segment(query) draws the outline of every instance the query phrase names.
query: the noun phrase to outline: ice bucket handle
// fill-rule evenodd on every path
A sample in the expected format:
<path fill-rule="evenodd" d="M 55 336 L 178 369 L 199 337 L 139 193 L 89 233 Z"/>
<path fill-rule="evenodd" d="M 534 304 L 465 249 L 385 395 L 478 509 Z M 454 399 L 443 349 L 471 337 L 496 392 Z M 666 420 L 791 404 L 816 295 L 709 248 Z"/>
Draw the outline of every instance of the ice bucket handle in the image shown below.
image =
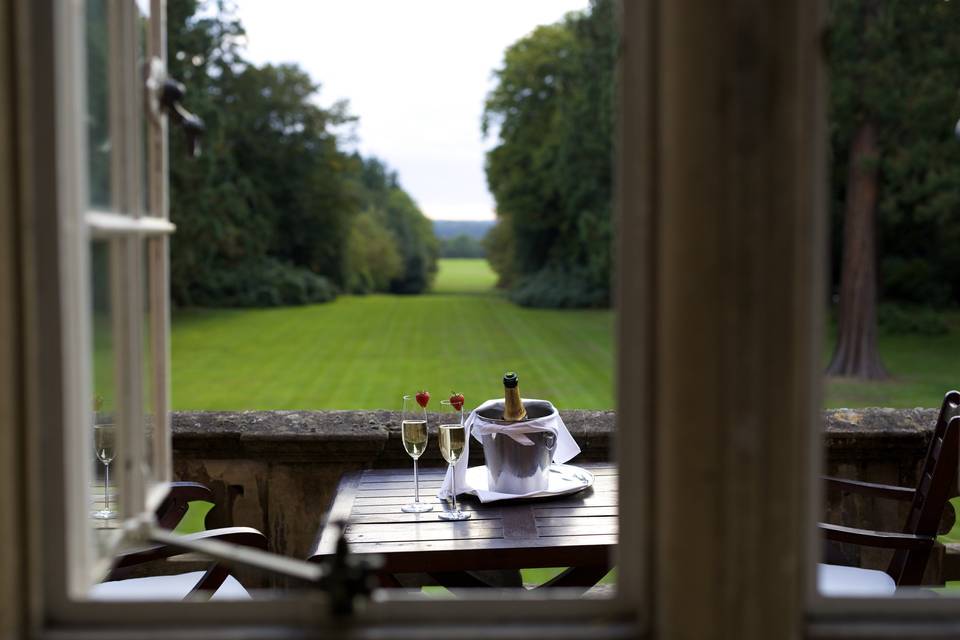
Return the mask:
<path fill-rule="evenodd" d="M 547 432 L 544 438 L 544 440 L 547 450 L 552 453 L 556 447 L 557 441 L 556 435 L 551 432 Z"/>

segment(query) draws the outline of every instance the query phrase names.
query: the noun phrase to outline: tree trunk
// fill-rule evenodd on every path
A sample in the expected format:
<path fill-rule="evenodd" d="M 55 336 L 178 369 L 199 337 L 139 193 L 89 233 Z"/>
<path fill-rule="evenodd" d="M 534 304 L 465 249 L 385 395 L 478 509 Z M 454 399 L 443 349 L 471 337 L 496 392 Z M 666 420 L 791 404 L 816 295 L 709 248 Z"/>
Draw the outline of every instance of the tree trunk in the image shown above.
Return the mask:
<path fill-rule="evenodd" d="M 878 163 L 879 149 L 875 126 L 869 121 L 859 126 L 850 149 L 849 170 L 845 214 L 839 309 L 839 321 L 837 341 L 831 362 L 827 370 L 828 375 L 847 376 L 869 379 L 883 379 L 888 375 L 880 359 L 877 341 L 877 291 L 875 222 L 878 193 Z"/>

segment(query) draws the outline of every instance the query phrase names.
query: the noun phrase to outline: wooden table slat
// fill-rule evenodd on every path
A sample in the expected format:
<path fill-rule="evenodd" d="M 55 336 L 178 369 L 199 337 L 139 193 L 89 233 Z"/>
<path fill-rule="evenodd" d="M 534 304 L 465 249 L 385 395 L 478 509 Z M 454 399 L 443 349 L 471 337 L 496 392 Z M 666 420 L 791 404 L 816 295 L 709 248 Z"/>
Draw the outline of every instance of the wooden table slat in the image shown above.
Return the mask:
<path fill-rule="evenodd" d="M 579 493 L 549 499 L 550 505 L 565 505 L 563 504 L 590 506 L 617 506 L 617 491 L 595 491 L 591 488 Z M 412 501 L 412 496 L 404 496 L 368 497 L 358 496 L 355 503 L 355 507 L 393 505 L 401 506 Z M 434 496 L 428 496 L 420 495 L 421 502 L 435 505 L 441 504 L 440 500 Z M 472 499 L 468 496 L 457 498 L 466 503 Z M 538 504 L 532 500 L 525 503 L 529 504 Z M 545 498 L 540 502 L 546 502 Z"/>
<path fill-rule="evenodd" d="M 472 544 L 470 540 L 452 539 L 425 541 L 421 546 L 423 551 L 460 551 L 472 552 L 476 551 L 498 553 L 508 549 L 522 549 L 527 555 L 527 561 L 538 564 L 524 564 L 523 567 L 544 566 L 565 566 L 555 554 L 549 554 L 555 564 L 539 564 L 544 555 L 536 552 L 544 550 L 543 541 L 535 538 L 509 539 L 500 538 L 479 541 L 482 545 Z M 571 535 L 554 537 L 550 542 L 551 550 L 577 546 L 582 547 L 604 546 L 611 547 L 617 543 L 616 534 L 597 534 L 592 536 Z M 393 553 L 414 555 L 408 543 L 397 542 L 353 543 L 350 550 L 355 553 Z"/>
<path fill-rule="evenodd" d="M 367 497 L 358 495 L 355 502 L 356 506 L 394 505 L 403 505 L 413 501 L 413 494 L 406 496 L 371 496 Z M 420 501 L 428 504 L 435 505 L 441 504 L 441 501 L 435 496 L 425 496 L 421 494 Z"/>
<path fill-rule="evenodd" d="M 412 493 L 413 489 L 412 478 L 402 482 L 398 481 L 390 482 L 362 482 L 359 486 L 360 492 L 375 492 L 394 489 L 409 488 Z M 419 485 L 421 493 L 425 491 L 438 491 L 442 484 L 442 479 L 428 480 L 421 478 Z"/>
<path fill-rule="evenodd" d="M 578 516 L 574 517 L 535 517 L 536 528 L 550 527 L 573 526 L 593 526 L 597 527 L 612 526 L 616 526 L 618 522 L 618 517 L 614 516 Z"/>
<path fill-rule="evenodd" d="M 587 526 L 574 526 L 538 527 L 539 537 L 568 536 L 588 536 L 617 534 L 619 528 L 615 525 L 608 525 L 598 526 L 591 525 Z"/>
<path fill-rule="evenodd" d="M 542 507 L 534 506 L 533 510 L 536 517 L 553 517 L 576 516 L 614 516 L 618 515 L 617 507 L 613 506 L 580 506 L 558 507 Z"/>
<path fill-rule="evenodd" d="M 399 503 L 375 505 L 366 505 L 354 506 L 351 517 L 366 515 L 379 515 L 402 514 L 401 506 L 410 501 L 400 501 Z M 478 509 L 483 509 L 482 505 L 468 504 L 459 504 L 461 510 L 474 512 Z M 443 508 L 443 503 L 439 501 L 431 502 L 435 510 L 428 512 L 424 512 L 424 514 L 436 514 L 438 510 Z M 458 498 L 458 503 L 462 502 Z"/>
<path fill-rule="evenodd" d="M 371 514 L 359 514 L 355 511 L 350 518 L 350 524 L 382 524 L 437 521 L 437 511 L 420 513 L 404 513 L 397 510 L 395 512 Z M 480 520 L 498 520 L 502 517 L 500 510 L 496 509 L 478 511 L 471 509 L 463 509 L 467 511 L 471 511 L 472 515 L 471 519 L 475 521 Z"/>
<path fill-rule="evenodd" d="M 378 482 L 368 483 L 362 482 L 357 486 L 358 497 L 399 496 L 414 496 L 414 487 L 412 481 L 408 482 Z M 594 491 L 617 491 L 616 476 L 596 476 L 592 487 Z M 435 496 L 442 484 L 442 480 L 430 481 L 420 481 L 419 486 L 421 498 Z"/>
<path fill-rule="evenodd" d="M 441 531 L 433 530 L 428 532 L 418 531 L 375 531 L 367 533 L 347 533 L 346 538 L 349 543 L 374 543 L 383 542 L 387 543 L 408 542 L 414 542 L 421 544 L 431 541 L 455 540 L 474 541 L 503 538 L 503 530 L 499 527 L 488 529 L 456 530 Z"/>
<path fill-rule="evenodd" d="M 432 536 L 437 533 L 458 532 L 465 532 L 489 529 L 503 529 L 500 519 L 484 520 L 445 521 L 438 518 L 436 513 L 432 521 L 424 521 L 405 523 L 395 523 L 386 527 L 381 524 L 357 523 L 350 523 L 346 529 L 347 533 L 358 534 L 364 534 L 379 531 L 388 531 L 398 535 L 414 534 L 419 533 Z"/>
<path fill-rule="evenodd" d="M 504 538 L 512 539 L 527 538 L 536 538 L 538 534 L 536 521 L 532 511 L 529 506 L 523 505 L 511 505 L 502 508 L 502 525 Z"/>

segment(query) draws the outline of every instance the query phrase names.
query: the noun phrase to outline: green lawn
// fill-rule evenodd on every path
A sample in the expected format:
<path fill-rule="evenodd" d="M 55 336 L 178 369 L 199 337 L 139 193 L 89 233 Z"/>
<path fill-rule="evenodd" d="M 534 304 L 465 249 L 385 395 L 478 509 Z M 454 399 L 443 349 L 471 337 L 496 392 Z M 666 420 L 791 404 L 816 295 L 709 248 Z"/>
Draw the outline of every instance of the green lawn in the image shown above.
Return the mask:
<path fill-rule="evenodd" d="M 425 387 L 440 399 L 453 390 L 465 392 L 470 405 L 501 394 L 500 375 L 511 368 L 520 372 L 523 395 L 551 399 L 562 408 L 611 408 L 613 404 L 613 314 L 609 311 L 530 310 L 514 306 L 493 290 L 495 276 L 484 260 L 443 259 L 431 296 L 343 296 L 330 304 L 262 310 L 192 310 L 175 312 L 172 329 L 173 371 L 173 404 L 175 409 L 329 409 L 398 408 L 400 395 Z M 893 407 L 938 406 L 946 389 L 960 387 L 960 312 L 945 313 L 952 330 L 946 336 L 881 335 L 881 353 L 892 377 L 882 384 L 830 379 L 825 385 L 827 407 L 889 406 Z M 824 360 L 830 356 L 830 339 L 824 349 Z M 109 371 L 109 367 L 98 367 L 98 374 Z"/>
<path fill-rule="evenodd" d="M 918 407 L 939 407 L 945 392 L 951 389 L 960 388 L 960 312 L 945 312 L 944 316 L 950 328 L 950 333 L 940 336 L 906 335 L 880 335 L 881 357 L 891 377 L 885 382 L 865 382 L 846 379 L 832 379 L 828 381 L 825 390 L 825 404 L 829 407 L 853 407 L 876 406 L 907 408 Z M 831 354 L 832 340 L 828 340 L 824 353 L 824 365 L 828 362 Z"/>
<path fill-rule="evenodd" d="M 495 285 L 497 277 L 485 259 L 440 259 L 440 267 L 432 291 L 437 294 L 453 294 L 476 293 L 489 294 Z"/>
<path fill-rule="evenodd" d="M 492 290 L 494 276 L 484 260 L 441 260 L 436 294 L 419 296 L 342 296 L 333 303 L 300 307 L 256 310 L 193 310 L 175 312 L 172 327 L 173 405 L 175 409 L 324 409 L 399 408 L 401 396 L 425 387 L 439 400 L 453 390 L 464 392 L 470 406 L 503 393 L 500 378 L 505 370 L 518 370 L 524 396 L 552 399 L 561 408 L 606 408 L 612 406 L 612 313 L 608 311 L 558 311 L 525 309 L 514 306 Z"/>

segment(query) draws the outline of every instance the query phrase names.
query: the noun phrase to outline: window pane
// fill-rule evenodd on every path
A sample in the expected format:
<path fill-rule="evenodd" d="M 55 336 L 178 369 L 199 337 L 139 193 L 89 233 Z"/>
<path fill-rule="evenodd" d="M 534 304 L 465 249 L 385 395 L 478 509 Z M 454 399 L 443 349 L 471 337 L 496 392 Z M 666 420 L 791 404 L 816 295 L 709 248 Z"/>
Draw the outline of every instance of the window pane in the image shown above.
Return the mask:
<path fill-rule="evenodd" d="M 107 3 L 103 0 L 88 0 L 86 7 L 87 116 L 89 191 L 90 205 L 95 208 L 110 208 L 113 202 L 112 183 L 115 178 L 112 174 L 111 166 L 112 138 L 110 128 L 110 93 L 109 62 L 111 49 L 107 26 Z"/>
<path fill-rule="evenodd" d="M 824 468 L 833 479 L 824 486 L 826 503 L 820 514 L 825 551 L 818 569 L 820 591 L 826 596 L 913 595 L 960 596 L 960 527 L 951 522 L 960 510 L 957 483 L 960 401 L 956 353 L 960 352 L 960 286 L 957 191 L 960 174 L 959 105 L 943 61 L 960 57 L 960 7 L 942 1 L 887 6 L 881 11 L 869 4 L 833 1 L 829 39 L 830 196 L 831 249 L 829 331 L 823 363 L 827 371 Z"/>
<path fill-rule="evenodd" d="M 141 183 L 140 191 L 142 208 L 146 215 L 163 215 L 158 211 L 151 211 L 150 198 L 150 185 L 149 181 L 150 171 L 151 142 L 150 133 L 153 128 L 151 121 L 149 106 L 146 102 L 146 91 L 138 91 L 137 96 L 140 107 L 141 121 L 139 125 L 141 133 L 140 146 L 141 162 L 139 179 Z M 139 72 L 139 77 L 144 79 L 149 75 L 150 68 L 149 61 L 150 9 L 148 0 L 137 0 L 135 9 L 136 13 L 138 48 L 137 68 Z M 154 149 L 155 154 L 159 155 L 159 149 Z"/>
<path fill-rule="evenodd" d="M 160 433 L 157 422 L 160 417 L 156 410 L 158 406 L 155 366 L 154 341 L 156 326 L 151 316 L 153 290 L 151 289 L 150 268 L 150 248 L 161 241 L 157 239 L 144 241 L 143 248 L 142 272 L 143 302 L 141 314 L 142 336 L 142 365 L 143 405 L 145 432 L 145 443 L 143 465 L 144 476 L 149 484 L 159 479 L 155 465 L 156 439 Z"/>
<path fill-rule="evenodd" d="M 112 242 L 94 241 L 91 252 L 92 294 L 93 372 L 94 414 L 91 426 L 89 451 L 85 452 L 94 468 L 94 482 L 91 488 L 91 523 L 97 530 L 109 530 L 118 526 L 118 492 L 114 472 L 118 466 L 117 461 L 118 396 L 116 375 L 115 308 L 112 292 L 111 262 L 116 259 Z M 105 551 L 109 538 L 97 535 L 97 541 L 101 552 Z"/>
<path fill-rule="evenodd" d="M 294 5 L 303 18 L 293 22 L 257 3 L 170 13 L 170 72 L 188 86 L 185 105 L 207 119 L 209 143 L 198 162 L 186 158 L 182 132 L 171 131 L 171 217 L 179 229 L 171 241 L 175 406 L 182 410 L 224 410 L 250 442 L 280 442 L 278 425 L 244 409 L 298 410 L 290 415 L 352 438 L 346 419 L 390 428 L 390 441 L 361 465 L 380 468 L 355 477 L 358 490 L 337 492 L 335 477 L 355 470 L 336 458 L 322 465 L 287 467 L 276 447 L 244 454 L 270 465 L 270 477 L 256 477 L 246 465 L 204 460 L 186 447 L 173 455 L 178 478 L 218 484 L 224 500 L 215 512 L 222 522 L 269 527 L 272 549 L 291 556 L 325 558 L 335 550 L 335 527 L 318 528 L 315 515 L 300 505 L 326 501 L 321 508 L 351 515 L 346 534 L 354 553 L 389 553 L 413 575 L 381 576 L 385 585 L 426 588 L 483 585 L 494 587 L 598 585 L 595 594 L 612 594 L 611 555 L 618 537 L 618 469 L 612 464 L 613 414 L 614 399 L 612 173 L 616 46 L 615 2 L 545 4 L 503 29 L 487 12 L 447 8 L 439 15 L 411 1 L 375 7 L 384 23 L 416 24 L 419 30 L 368 40 L 363 18 L 373 5 L 343 13 L 305 0 Z M 502 376 L 516 368 L 529 417 L 542 419 L 520 443 L 495 431 L 505 394 Z M 332 42 L 368 42 L 372 59 L 390 60 L 391 76 L 420 89 L 414 102 L 395 101 L 397 87 L 383 81 L 383 65 L 347 69 Z M 470 467 L 456 486 L 468 519 L 458 521 L 454 505 L 439 499 L 447 469 L 443 451 Z M 355 114 L 364 125 L 364 145 L 392 138 L 398 147 L 390 162 L 356 152 L 348 131 Z M 284 61 L 279 50 L 256 49 L 269 32 L 305 46 L 298 66 L 269 66 Z M 465 394 L 464 420 L 479 428 L 466 440 L 456 416 L 442 413 L 440 401 L 456 391 Z M 404 418 L 402 397 L 421 388 L 435 392 L 426 416 Z M 454 38 L 430 26 L 446 20 L 473 24 L 471 39 Z M 355 113 L 332 100 L 365 96 L 389 110 L 380 121 L 373 104 Z M 432 582 L 423 572 L 451 548 L 447 574 Z M 484 503 L 497 493 L 509 500 L 536 492 L 540 503 Z M 342 75 L 352 82 L 328 94 L 325 83 Z M 341 409 L 371 410 L 365 417 L 322 412 Z M 263 64 L 246 61 L 244 28 L 251 29 L 250 56 Z M 205 413 L 188 427 L 198 433 L 207 430 Z M 425 49 L 411 57 L 408 43 L 419 42 Z M 480 415 L 469 411 L 497 397 Z M 313 60 L 343 62 L 322 67 L 312 67 Z M 227 503 L 236 486 L 244 499 Z M 380 133 L 366 123 L 389 122 Z M 481 143 L 481 116 L 490 139 Z M 418 485 L 409 453 L 417 456 Z"/>

